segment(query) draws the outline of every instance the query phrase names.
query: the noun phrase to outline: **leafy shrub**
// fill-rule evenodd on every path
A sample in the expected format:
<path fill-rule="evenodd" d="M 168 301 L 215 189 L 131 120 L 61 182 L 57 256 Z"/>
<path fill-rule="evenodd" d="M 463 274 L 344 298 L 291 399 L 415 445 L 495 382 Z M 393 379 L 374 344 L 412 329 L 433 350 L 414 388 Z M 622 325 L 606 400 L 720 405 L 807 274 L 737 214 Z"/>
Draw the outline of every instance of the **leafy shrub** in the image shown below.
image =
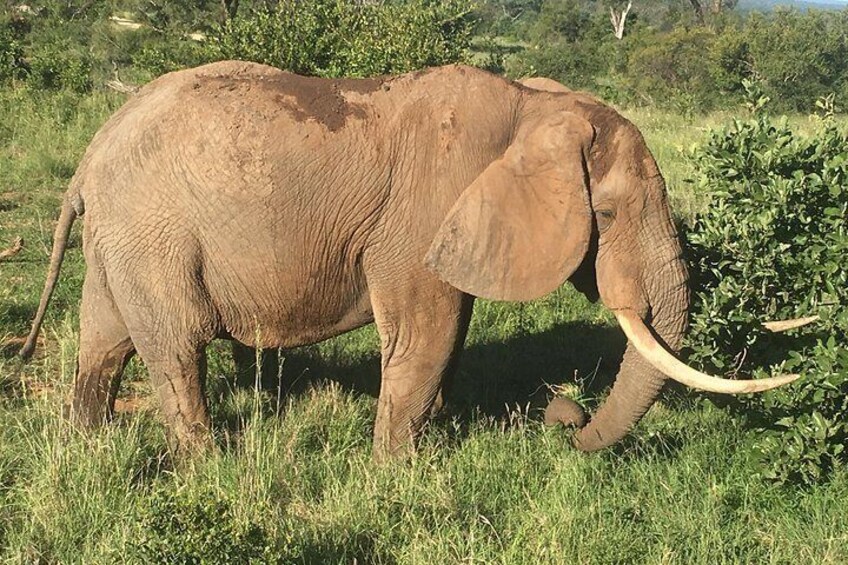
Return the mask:
<path fill-rule="evenodd" d="M 809 12 L 802 14 L 793 11 L 779 10 L 770 17 L 754 13 L 737 29 L 731 29 L 726 32 L 729 40 L 720 63 L 723 78 L 736 85 L 746 78 L 753 78 L 761 82 L 765 91 L 781 110 L 811 111 L 813 101 L 832 92 L 840 92 L 848 79 L 848 13 Z"/>
<path fill-rule="evenodd" d="M 650 100 L 652 105 L 669 106 L 682 106 L 687 109 L 696 108 L 707 110 L 715 105 L 717 92 L 708 67 L 705 63 L 705 53 L 709 51 L 714 40 L 714 33 L 708 29 L 697 27 L 692 28 L 680 27 L 667 33 L 657 34 L 646 34 L 640 41 L 641 45 L 629 54 L 627 72 L 628 84 L 635 94 L 634 99 Z"/>
<path fill-rule="evenodd" d="M 130 551 L 132 557 L 142 563 L 184 563 L 188 564 L 268 562 L 271 549 L 268 534 L 261 526 L 253 523 L 240 524 L 233 511 L 231 502 L 210 492 L 194 493 L 183 491 L 155 492 L 141 513 L 139 526 L 140 534 L 133 539 Z"/>
<path fill-rule="evenodd" d="M 466 60 L 472 32 L 471 3 L 467 0 L 415 0 L 387 3 L 356 3 L 349 0 L 317 0 L 313 2 L 279 2 L 275 8 L 263 7 L 231 19 L 215 29 L 210 46 L 210 59 L 243 59 L 261 62 L 298 73 L 322 76 L 363 76 L 404 72 L 428 66 Z"/>
<path fill-rule="evenodd" d="M 92 86 L 91 74 L 92 68 L 92 61 L 90 56 L 77 53 L 70 49 L 61 45 L 45 45 L 29 59 L 28 82 L 31 87 L 38 89 L 66 89 L 81 93 L 89 91 Z"/>
<path fill-rule="evenodd" d="M 0 82 L 6 82 L 10 80 L 23 79 L 26 75 L 26 67 L 24 61 L 24 51 L 20 39 L 21 33 L 17 33 L 12 21 L 0 24 Z"/>
<path fill-rule="evenodd" d="M 604 91 L 604 86 L 616 59 L 614 39 L 609 30 L 608 14 L 597 15 L 587 11 L 585 3 L 574 0 L 560 1 L 546 0 L 541 5 L 539 15 L 527 32 L 530 44 L 524 51 L 507 61 L 505 66 L 508 75 L 517 78 L 525 76 L 540 76 L 554 79 L 574 89 L 584 89 L 603 93 L 607 98 L 617 99 L 614 93 Z"/>
<path fill-rule="evenodd" d="M 782 481 L 812 482 L 823 478 L 835 464 L 846 461 L 845 445 L 848 440 L 848 351 L 844 347 L 848 335 L 848 271 L 844 268 L 848 253 L 848 135 L 826 119 L 814 136 L 801 137 L 785 124 L 760 110 L 753 119 L 733 122 L 728 128 L 715 131 L 695 156 L 699 188 L 711 194 L 712 204 L 698 216 L 687 236 L 692 273 L 696 288 L 689 344 L 690 359 L 709 370 L 732 374 L 739 370 L 757 375 L 778 371 L 801 373 L 802 378 L 793 385 L 735 401 L 734 409 L 763 433 L 755 447 L 764 464 L 764 475 Z M 822 321 L 787 335 L 770 333 L 761 326 L 761 321 L 802 317 L 820 314 Z"/>
<path fill-rule="evenodd" d="M 709 49 L 708 55 L 709 73 L 715 88 L 723 92 L 742 94 L 744 90 L 743 83 L 755 79 L 751 63 L 750 49 L 745 31 L 740 27 L 729 26 L 716 36 Z"/>
<path fill-rule="evenodd" d="M 155 43 L 151 42 L 132 52 L 132 64 L 138 70 L 146 72 L 153 77 L 183 68 L 195 66 L 208 62 L 208 56 L 205 48 L 200 42 L 176 39 L 178 40 L 162 41 Z"/>
<path fill-rule="evenodd" d="M 593 51 L 582 43 L 558 43 L 550 46 L 531 48 L 526 50 L 517 58 L 511 61 L 507 66 L 508 74 L 515 77 L 530 76 L 540 76 L 554 79 L 574 89 L 597 90 L 597 67 Z"/>
<path fill-rule="evenodd" d="M 165 0 L 122 0 L 121 7 L 133 16 L 136 20 L 153 28 L 172 35 L 206 29 L 213 23 L 223 21 L 225 17 L 224 6 L 227 2 L 220 0 L 193 0 L 189 2 L 176 2 Z"/>
<path fill-rule="evenodd" d="M 538 17 L 529 31 L 531 39 L 538 44 L 555 41 L 561 41 L 573 43 L 584 37 L 592 22 L 590 14 L 579 0 L 545 0 L 541 5 Z"/>

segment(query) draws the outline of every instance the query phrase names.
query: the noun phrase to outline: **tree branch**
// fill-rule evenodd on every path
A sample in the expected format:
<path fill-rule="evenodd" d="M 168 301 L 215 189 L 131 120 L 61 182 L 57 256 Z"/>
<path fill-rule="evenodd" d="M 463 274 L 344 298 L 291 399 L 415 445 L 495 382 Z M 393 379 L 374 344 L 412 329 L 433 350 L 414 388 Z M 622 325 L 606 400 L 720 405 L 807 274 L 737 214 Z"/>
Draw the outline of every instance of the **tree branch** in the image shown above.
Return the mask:
<path fill-rule="evenodd" d="M 13 243 L 10 247 L 0 251 L 0 260 L 4 260 L 17 254 L 22 250 L 24 243 L 23 237 L 17 237 Z"/>

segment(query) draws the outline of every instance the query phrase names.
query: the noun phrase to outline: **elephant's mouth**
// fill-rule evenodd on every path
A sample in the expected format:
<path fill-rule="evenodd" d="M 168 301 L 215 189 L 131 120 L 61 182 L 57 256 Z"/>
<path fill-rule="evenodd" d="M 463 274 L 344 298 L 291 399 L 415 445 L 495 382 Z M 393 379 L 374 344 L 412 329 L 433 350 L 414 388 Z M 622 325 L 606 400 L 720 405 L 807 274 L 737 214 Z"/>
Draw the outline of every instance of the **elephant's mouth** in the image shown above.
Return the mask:
<path fill-rule="evenodd" d="M 756 380 L 740 380 L 720 378 L 695 370 L 679 360 L 661 345 L 638 315 L 631 310 L 615 310 L 614 313 L 622 329 L 629 340 L 646 361 L 665 376 L 692 388 L 715 393 L 736 394 L 762 392 L 790 383 L 800 377 L 797 373 Z"/>

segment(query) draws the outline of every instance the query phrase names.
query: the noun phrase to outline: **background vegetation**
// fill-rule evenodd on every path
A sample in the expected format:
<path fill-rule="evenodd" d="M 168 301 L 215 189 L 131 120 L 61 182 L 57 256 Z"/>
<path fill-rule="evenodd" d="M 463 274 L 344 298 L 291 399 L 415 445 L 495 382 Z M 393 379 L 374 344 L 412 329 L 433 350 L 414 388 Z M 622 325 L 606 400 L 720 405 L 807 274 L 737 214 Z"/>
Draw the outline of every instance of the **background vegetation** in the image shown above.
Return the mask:
<path fill-rule="evenodd" d="M 627 2 L 548 0 L 266 1 L 50 0 L 27 4 L 4 2 L 0 31 L 0 248 L 22 235 L 25 248 L 0 267 L 0 542 L 0 557 L 9 562 L 98 562 L 515 563 L 845 563 L 848 531 L 846 300 L 848 141 L 841 112 L 846 98 L 846 12 L 744 12 L 733 2 L 635 0 L 621 40 L 613 35 L 608 8 L 620 13 Z M 535 74 L 594 91 L 618 106 L 639 126 L 663 171 L 686 239 L 696 293 L 688 356 L 718 374 L 801 371 L 800 383 L 774 393 L 730 401 L 685 393 L 669 394 L 621 445 L 602 453 L 585 456 L 568 448 L 568 430 L 542 428 L 537 415 L 551 394 L 569 394 L 592 406 L 602 398 L 619 361 L 624 340 L 603 308 L 586 302 L 568 287 L 530 304 L 478 303 L 449 409 L 427 429 L 421 451 L 410 461 L 376 465 L 369 457 L 379 368 L 377 338 L 371 327 L 319 345 L 285 353 L 270 391 L 239 391 L 226 345 L 211 346 L 209 389 L 220 450 L 196 461 L 174 462 L 168 451 L 142 364 L 133 361 L 122 388 L 117 423 L 99 434 L 80 434 L 59 417 L 74 371 L 79 291 L 84 270 L 76 230 L 36 360 L 24 367 L 11 357 L 28 327 L 43 282 L 58 200 L 92 135 L 134 87 L 162 73 L 224 57 L 251 58 L 307 74 L 334 76 L 401 72 L 432 64 L 467 62 L 515 77 Z M 820 323 L 784 336 L 764 332 L 760 320 L 820 314 Z"/>

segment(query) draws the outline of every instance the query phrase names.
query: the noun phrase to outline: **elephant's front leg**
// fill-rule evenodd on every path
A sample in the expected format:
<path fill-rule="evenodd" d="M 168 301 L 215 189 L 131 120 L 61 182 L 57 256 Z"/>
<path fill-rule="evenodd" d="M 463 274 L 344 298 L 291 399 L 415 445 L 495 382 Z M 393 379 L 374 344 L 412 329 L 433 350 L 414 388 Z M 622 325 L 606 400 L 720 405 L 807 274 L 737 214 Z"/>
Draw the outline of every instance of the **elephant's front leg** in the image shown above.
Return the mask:
<path fill-rule="evenodd" d="M 423 287 L 417 287 L 401 293 L 395 288 L 390 296 L 383 297 L 372 291 L 372 302 L 382 347 L 382 380 L 374 436 L 374 453 L 377 458 L 402 454 L 404 450 L 413 448 L 424 423 L 432 408 L 442 385 L 454 370 L 467 330 L 474 299 L 440 282 Z"/>

